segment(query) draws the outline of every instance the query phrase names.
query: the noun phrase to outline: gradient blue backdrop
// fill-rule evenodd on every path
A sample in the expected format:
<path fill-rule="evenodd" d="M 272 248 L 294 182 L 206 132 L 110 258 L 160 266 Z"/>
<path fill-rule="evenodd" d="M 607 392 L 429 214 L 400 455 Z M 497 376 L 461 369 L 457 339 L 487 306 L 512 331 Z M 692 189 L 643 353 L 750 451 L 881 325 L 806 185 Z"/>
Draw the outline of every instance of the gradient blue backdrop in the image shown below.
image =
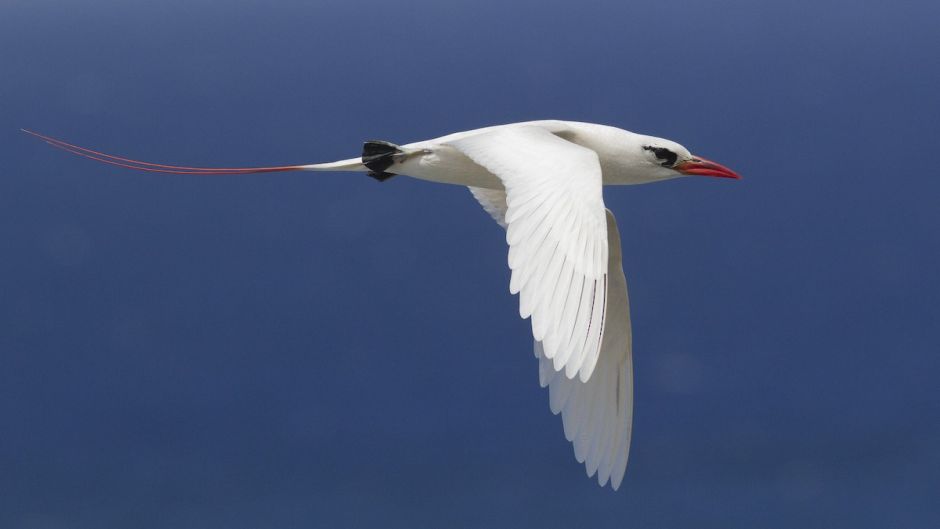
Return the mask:
<path fill-rule="evenodd" d="M 99 1 L 4 0 L 0 13 L 0 527 L 16 529 L 229 529 L 326 527 L 929 528 L 940 526 L 940 308 L 940 178 L 937 174 L 940 6 L 936 1 L 407 2 Z M 354 156 L 365 138 L 411 141 L 484 125 L 543 118 L 595 121 L 671 138 L 744 174 L 742 182 L 694 178 L 606 191 L 606 202 L 619 218 L 634 312 L 636 390 L 634 441 L 624 486 L 615 494 L 585 478 L 538 383 L 529 330 L 510 296 L 503 235 L 464 189 L 397 178 L 382 184 L 358 174 L 295 174 L 209 178 L 139 174 L 71 157 L 17 132 L 23 126 L 125 156 L 170 163 L 229 166 L 304 163 Z"/>

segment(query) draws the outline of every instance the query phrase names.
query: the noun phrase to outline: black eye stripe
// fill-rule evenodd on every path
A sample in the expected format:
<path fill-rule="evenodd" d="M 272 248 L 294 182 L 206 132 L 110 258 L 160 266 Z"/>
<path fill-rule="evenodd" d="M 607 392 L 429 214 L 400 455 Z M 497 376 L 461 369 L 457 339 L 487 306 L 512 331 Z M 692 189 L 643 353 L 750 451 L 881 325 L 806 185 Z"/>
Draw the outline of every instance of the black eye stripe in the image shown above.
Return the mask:
<path fill-rule="evenodd" d="M 665 148 L 648 146 L 644 146 L 643 149 L 653 152 L 657 159 L 661 160 L 661 166 L 670 167 L 674 166 L 678 158 L 677 154 Z"/>

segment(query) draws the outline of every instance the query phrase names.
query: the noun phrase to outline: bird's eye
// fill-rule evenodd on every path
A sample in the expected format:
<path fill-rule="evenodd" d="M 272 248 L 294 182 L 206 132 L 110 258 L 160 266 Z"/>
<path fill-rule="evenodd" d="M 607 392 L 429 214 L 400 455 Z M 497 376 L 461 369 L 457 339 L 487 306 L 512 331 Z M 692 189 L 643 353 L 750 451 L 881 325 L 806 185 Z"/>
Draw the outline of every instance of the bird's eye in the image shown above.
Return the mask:
<path fill-rule="evenodd" d="M 677 161 L 678 155 L 666 148 L 649 146 L 643 146 L 644 149 L 652 152 L 660 162 L 660 165 L 667 167 L 673 167 Z"/>

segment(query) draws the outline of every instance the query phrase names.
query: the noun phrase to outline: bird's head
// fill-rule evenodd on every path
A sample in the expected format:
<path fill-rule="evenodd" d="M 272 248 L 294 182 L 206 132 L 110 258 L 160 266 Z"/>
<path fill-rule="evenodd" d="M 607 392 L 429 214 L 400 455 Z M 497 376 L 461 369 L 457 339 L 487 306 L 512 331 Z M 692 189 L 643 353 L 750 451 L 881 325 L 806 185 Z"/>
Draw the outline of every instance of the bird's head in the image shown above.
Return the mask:
<path fill-rule="evenodd" d="M 633 163 L 639 166 L 632 172 L 642 174 L 648 181 L 661 180 L 692 175 L 710 176 L 725 178 L 740 179 L 739 175 L 732 170 L 722 165 L 691 154 L 688 149 L 677 143 L 666 139 L 649 136 L 639 136 L 638 141 L 633 142 L 632 151 L 630 158 Z"/>

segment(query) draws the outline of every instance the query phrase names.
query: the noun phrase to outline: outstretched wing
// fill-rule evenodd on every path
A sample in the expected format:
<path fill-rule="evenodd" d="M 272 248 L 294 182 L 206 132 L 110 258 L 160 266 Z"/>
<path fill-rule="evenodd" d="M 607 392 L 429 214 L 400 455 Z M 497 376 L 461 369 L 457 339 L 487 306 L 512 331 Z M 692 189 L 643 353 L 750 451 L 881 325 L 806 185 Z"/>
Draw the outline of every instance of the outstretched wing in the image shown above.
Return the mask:
<path fill-rule="evenodd" d="M 619 488 L 625 472 L 631 439 L 633 402 L 632 339 L 626 282 L 622 267 L 620 239 L 613 213 L 608 210 L 606 214 L 609 246 L 608 275 L 608 322 L 595 372 L 587 382 L 569 379 L 558 374 L 553 368 L 552 363 L 542 352 L 542 344 L 536 341 L 534 349 L 539 361 L 539 379 L 542 387 L 549 387 L 551 412 L 562 415 L 566 438 L 573 443 L 576 459 L 584 464 L 589 477 L 597 473 L 598 483 L 603 487 L 609 480 L 614 491 Z"/>
<path fill-rule="evenodd" d="M 626 468 L 631 438 L 633 401 L 632 338 L 627 290 L 622 265 L 620 238 L 613 214 L 607 209 L 606 214 L 609 253 L 608 264 L 608 279 L 607 323 L 594 375 L 586 382 L 561 376 L 554 368 L 553 361 L 545 356 L 541 342 L 535 340 L 534 351 L 539 361 L 539 380 L 541 387 L 549 387 L 550 407 L 553 413 L 562 415 L 566 438 L 573 443 L 576 459 L 585 465 L 588 476 L 597 475 L 598 482 L 602 487 L 609 481 L 614 490 L 620 487 Z M 504 228 L 506 210 L 505 191 L 471 187 L 471 192 L 487 212 Z"/>
<path fill-rule="evenodd" d="M 595 152 L 560 138 L 539 127 L 526 126 L 496 129 L 447 143 L 498 177 L 505 187 L 506 199 L 505 221 L 509 248 L 508 262 L 512 272 L 509 291 L 520 294 L 520 314 L 524 319 L 531 316 L 533 337 L 542 344 L 545 357 L 552 360 L 555 371 L 564 368 L 568 379 L 579 373 L 582 382 L 590 378 L 596 364 L 602 341 L 606 316 L 608 279 L 607 272 L 608 250 L 607 231 L 602 194 L 601 169 Z"/>
<path fill-rule="evenodd" d="M 582 381 L 588 380 L 593 372 L 604 331 L 607 302 L 607 224 L 604 218 L 601 169 L 595 152 L 560 138 L 540 127 L 514 127 L 498 129 L 452 141 L 450 145 L 499 178 L 506 191 L 506 240 L 509 244 L 510 292 L 519 294 L 519 314 L 524 318 L 532 317 L 532 335 L 543 345 L 545 357 L 552 359 L 556 371 L 564 368 L 569 379 L 579 373 Z"/>

